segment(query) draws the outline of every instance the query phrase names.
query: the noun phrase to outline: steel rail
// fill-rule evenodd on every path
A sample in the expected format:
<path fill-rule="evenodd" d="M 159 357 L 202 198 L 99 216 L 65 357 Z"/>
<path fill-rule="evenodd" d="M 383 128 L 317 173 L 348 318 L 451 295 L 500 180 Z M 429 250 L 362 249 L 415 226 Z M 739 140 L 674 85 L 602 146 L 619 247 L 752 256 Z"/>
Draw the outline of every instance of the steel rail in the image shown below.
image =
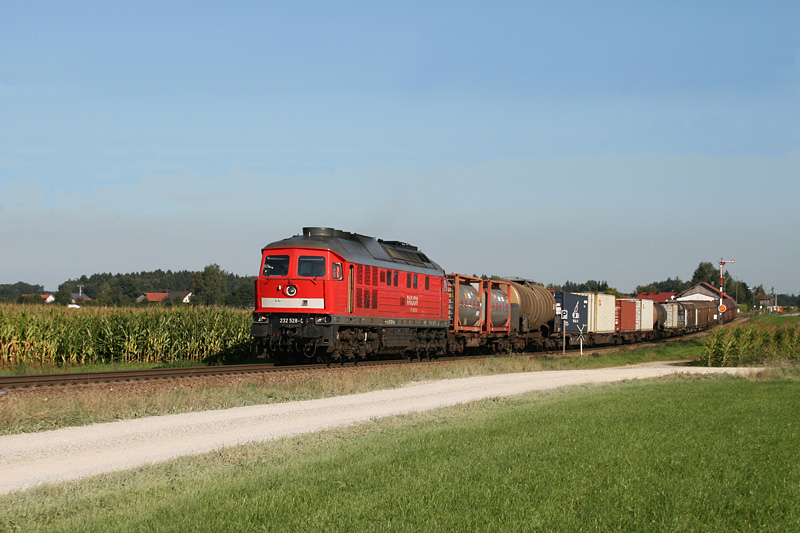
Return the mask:
<path fill-rule="evenodd" d="M 391 360 L 389 361 L 361 361 L 356 365 L 352 362 L 327 366 L 320 364 L 315 364 L 275 366 L 269 363 L 200 367 L 165 368 L 132 370 L 29 374 L 0 376 L 0 390 L 5 390 L 91 384 L 178 379 L 197 377 L 209 377 L 264 373 L 290 372 L 344 368 L 354 368 L 392 364 L 407 363 L 407 360 Z"/>
<path fill-rule="evenodd" d="M 101 383 L 164 380 L 198 377 L 225 376 L 243 374 L 291 372 L 394 365 L 422 362 L 426 364 L 437 363 L 445 363 L 463 360 L 474 360 L 486 357 L 493 357 L 502 354 L 491 354 L 480 356 L 467 356 L 447 357 L 429 360 L 421 360 L 396 359 L 337 363 L 333 363 L 329 366 L 320 363 L 297 365 L 276 365 L 269 363 L 217 366 L 171 368 L 86 372 L 51 373 L 0 376 L 0 391 L 31 388 L 97 384 Z M 652 341 L 614 346 L 597 346 L 585 348 L 594 352 L 614 351 L 624 347 L 644 347 L 661 343 L 690 339 L 708 333 L 708 329 L 690 334 Z M 556 354 L 555 350 L 522 355 L 549 357 Z M 576 347 L 570 347 L 569 351 L 574 353 Z"/>

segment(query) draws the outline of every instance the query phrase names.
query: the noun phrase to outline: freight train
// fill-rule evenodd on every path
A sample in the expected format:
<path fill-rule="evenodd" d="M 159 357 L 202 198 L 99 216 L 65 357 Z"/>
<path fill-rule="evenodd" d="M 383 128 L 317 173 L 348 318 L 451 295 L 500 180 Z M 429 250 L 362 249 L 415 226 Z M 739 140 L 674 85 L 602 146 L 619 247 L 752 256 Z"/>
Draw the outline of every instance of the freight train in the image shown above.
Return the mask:
<path fill-rule="evenodd" d="M 396 355 L 419 359 L 473 353 L 550 350 L 582 344 L 586 346 L 609 345 L 656 339 L 698 331 L 710 327 L 717 319 L 717 303 L 703 301 L 655 303 L 651 301 L 620 298 L 604 293 L 569 293 L 550 290 L 524 279 L 486 279 L 448 273 L 416 247 L 403 242 L 383 240 L 329 228 L 303 228 L 302 234 L 269 244 L 263 248 L 259 275 L 255 282 L 255 308 L 252 315 L 251 334 L 255 355 L 285 362 L 308 360 L 329 363 Z M 727 301 L 726 322 L 735 316 L 736 302 Z"/>

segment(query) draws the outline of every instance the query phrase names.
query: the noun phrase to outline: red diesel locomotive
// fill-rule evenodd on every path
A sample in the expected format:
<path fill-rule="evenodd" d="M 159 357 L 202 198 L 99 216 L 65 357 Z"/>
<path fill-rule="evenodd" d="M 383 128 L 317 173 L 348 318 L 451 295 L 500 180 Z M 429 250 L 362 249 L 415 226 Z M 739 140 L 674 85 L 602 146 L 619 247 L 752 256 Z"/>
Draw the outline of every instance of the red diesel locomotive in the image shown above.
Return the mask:
<path fill-rule="evenodd" d="M 363 359 L 377 354 L 410 353 L 425 356 L 445 353 L 449 313 L 445 271 L 414 246 L 401 242 L 381 240 L 329 228 L 303 228 L 303 234 L 269 244 L 262 251 L 261 273 L 256 281 L 255 302 L 251 332 L 257 353 L 288 361 L 300 356 L 325 362 Z"/>

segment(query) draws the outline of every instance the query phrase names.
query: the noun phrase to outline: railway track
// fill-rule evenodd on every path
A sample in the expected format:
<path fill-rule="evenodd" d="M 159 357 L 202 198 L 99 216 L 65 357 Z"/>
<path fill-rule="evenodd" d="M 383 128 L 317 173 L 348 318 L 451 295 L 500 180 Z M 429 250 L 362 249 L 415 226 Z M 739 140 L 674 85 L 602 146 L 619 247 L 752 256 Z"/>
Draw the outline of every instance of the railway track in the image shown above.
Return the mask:
<path fill-rule="evenodd" d="M 340 364 L 333 364 L 329 367 L 321 364 L 289 365 L 276 365 L 269 363 L 204 367 L 165 368 L 153 369 L 85 372 L 53 373 L 0 376 L 0 391 L 32 388 L 100 384 L 104 383 L 167 380 L 201 377 L 213 377 L 249 374 L 291 372 L 338 369 L 343 368 L 358 368 L 416 363 L 407 359 L 360 361 L 357 365 L 351 362 Z M 660 343 L 684 340 L 707 335 L 707 331 L 652 342 L 600 347 L 586 347 L 586 351 L 602 353 L 615 351 L 629 347 L 640 348 L 656 345 Z M 448 357 L 425 362 L 425 364 L 450 362 L 464 360 L 474 360 L 484 357 L 494 357 L 490 356 L 472 356 Z M 561 355 L 561 350 L 523 355 L 552 357 Z M 566 350 L 574 358 L 576 348 Z"/>
<path fill-rule="evenodd" d="M 338 364 L 328 367 L 318 364 L 276 366 L 268 363 L 205 367 L 163 368 L 153 369 L 86 372 L 53 373 L 0 376 L 0 391 L 45 387 L 57 387 L 108 383 L 181 379 L 187 378 L 227 376 L 249 374 L 328 370 L 332 368 L 345 368 L 379 366 L 408 363 L 408 360 L 390 360 L 388 361 L 362 361 L 356 365 L 352 363 Z"/>

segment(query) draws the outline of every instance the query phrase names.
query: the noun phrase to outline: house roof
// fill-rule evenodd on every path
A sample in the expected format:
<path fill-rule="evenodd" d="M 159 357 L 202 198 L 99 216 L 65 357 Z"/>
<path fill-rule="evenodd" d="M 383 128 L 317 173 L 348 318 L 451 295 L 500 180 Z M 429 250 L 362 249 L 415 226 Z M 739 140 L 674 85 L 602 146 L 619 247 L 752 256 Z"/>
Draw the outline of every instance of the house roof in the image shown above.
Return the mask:
<path fill-rule="evenodd" d="M 642 292 L 636 296 L 636 299 L 644 299 L 651 300 L 655 302 L 662 303 L 672 299 L 676 296 L 677 292 Z"/>
<path fill-rule="evenodd" d="M 706 287 L 709 289 L 718 295 L 719 295 L 720 291 L 719 288 L 712 285 L 706 282 L 703 282 L 699 284 Z M 722 292 L 723 298 L 733 300 L 734 298 L 726 293 Z"/>
<path fill-rule="evenodd" d="M 170 291 L 168 294 L 167 298 L 171 300 L 177 299 L 181 300 L 192 294 L 190 291 Z"/>
<path fill-rule="evenodd" d="M 169 294 L 165 292 L 161 293 L 148 293 L 144 293 L 145 298 L 144 299 L 149 302 L 159 302 L 164 300 Z"/>

